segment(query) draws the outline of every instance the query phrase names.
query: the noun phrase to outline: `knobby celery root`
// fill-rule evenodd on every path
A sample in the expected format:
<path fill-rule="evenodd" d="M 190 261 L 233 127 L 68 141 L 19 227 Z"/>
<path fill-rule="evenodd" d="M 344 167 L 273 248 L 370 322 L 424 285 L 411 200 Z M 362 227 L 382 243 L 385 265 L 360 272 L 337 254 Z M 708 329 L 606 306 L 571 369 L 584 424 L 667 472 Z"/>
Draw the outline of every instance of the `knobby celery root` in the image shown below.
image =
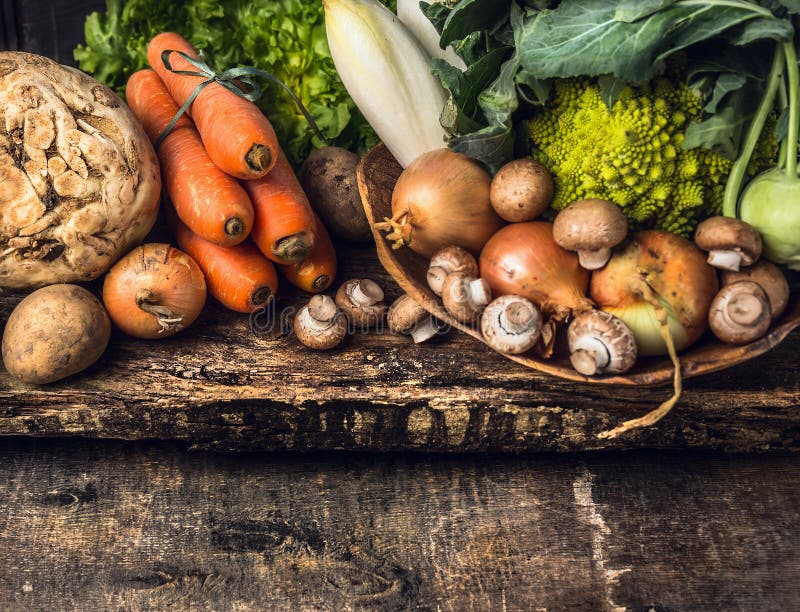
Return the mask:
<path fill-rule="evenodd" d="M 146 235 L 156 220 L 161 185 L 157 159 L 144 131 L 124 103 L 104 85 L 82 73 L 40 56 L 17 52 L 0 52 L 0 231 L 0 287 L 27 289 L 53 283 L 90 280 L 103 274 L 112 263 Z"/>

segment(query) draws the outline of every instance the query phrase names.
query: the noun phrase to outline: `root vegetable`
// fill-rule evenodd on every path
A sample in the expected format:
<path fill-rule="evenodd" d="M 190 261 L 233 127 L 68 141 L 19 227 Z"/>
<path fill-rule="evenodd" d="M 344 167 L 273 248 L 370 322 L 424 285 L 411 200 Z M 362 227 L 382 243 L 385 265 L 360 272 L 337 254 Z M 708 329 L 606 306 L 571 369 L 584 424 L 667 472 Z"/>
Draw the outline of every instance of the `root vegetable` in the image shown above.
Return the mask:
<path fill-rule="evenodd" d="M 28 383 L 47 384 L 74 374 L 88 367 L 98 359 L 104 351 L 110 338 L 110 322 L 109 317 L 99 300 L 86 290 L 75 285 L 55 284 L 35 291 L 22 300 L 10 315 L 2 338 L 2 354 L 5 367 L 12 376 Z"/>
<path fill-rule="evenodd" d="M 318 293 L 324 291 L 333 283 L 337 270 L 337 256 L 332 242 L 326 230 L 321 222 L 317 217 L 316 221 L 315 240 L 314 248 L 305 260 L 289 264 L 279 264 L 279 268 L 290 283 L 304 291 L 311 293 Z"/>
<path fill-rule="evenodd" d="M 376 224 L 376 228 L 390 232 L 387 237 L 396 249 L 406 245 L 414 251 L 429 258 L 440 248 L 451 245 L 459 246 L 475 255 L 479 254 L 484 245 L 504 224 L 491 207 L 489 199 L 491 176 L 479 163 L 462 154 L 446 149 L 438 149 L 421 155 L 403 171 L 395 186 L 392 198 L 392 218 Z"/>
<path fill-rule="evenodd" d="M 165 244 L 152 243 L 140 246 L 118 262 L 106 276 L 103 287 L 103 300 L 114 323 L 124 332 L 135 337 L 147 339 L 163 338 L 174 334 L 191 324 L 201 312 L 206 300 L 206 285 L 202 272 L 193 259 L 186 254 Z"/>
<path fill-rule="evenodd" d="M 165 189 L 181 221 L 200 237 L 222 246 L 232 246 L 242 242 L 251 231 L 254 217 L 253 206 L 246 192 L 235 179 L 218 168 L 210 158 L 193 123 L 187 116 L 182 116 L 168 135 L 161 142 L 157 152 L 160 161 Z M 126 98 L 133 111 L 142 123 L 151 141 L 156 144 L 162 132 L 178 111 L 178 107 L 157 74 L 151 70 L 139 70 L 130 77 L 126 86 Z"/>
<path fill-rule="evenodd" d="M 299 177 L 313 209 L 322 219 L 326 226 L 334 236 L 351 242 L 366 242 L 372 239 L 370 228 L 362 203 L 357 182 L 356 169 L 360 159 L 356 154 L 338 147 L 323 147 L 311 153 L 300 170 Z"/>
<path fill-rule="evenodd" d="M 553 197 L 554 191 L 553 179 L 548 169 L 540 163 L 532 159 L 517 159 L 506 164 L 498 170 L 491 183 L 490 194 L 491 205 L 499 216 L 506 221 L 513 222 L 520 222 L 531 221 L 542 215 L 549 205 Z"/>
<path fill-rule="evenodd" d="M 0 52 L 0 178 L 0 286 L 24 289 L 55 283 L 95 279 L 107 270 L 115 260 L 144 238 L 156 220 L 161 184 L 157 159 L 145 132 L 122 101 L 105 86 L 78 71 L 30 53 Z"/>
<path fill-rule="evenodd" d="M 546 318 L 565 320 L 572 312 L 580 312 L 592 308 L 592 302 L 585 296 L 590 274 L 580 266 L 577 255 L 558 246 L 554 240 L 552 224 L 544 222 L 529 222 L 508 225 L 496 233 L 486 244 L 479 258 L 480 276 L 488 281 L 494 296 L 514 294 L 523 296 L 537 304 Z"/>
<path fill-rule="evenodd" d="M 217 166 L 226 173 L 240 179 L 253 179 L 261 177 L 271 170 L 277 159 L 279 145 L 272 125 L 254 103 L 239 96 L 215 82 L 202 89 L 187 111 L 196 125 L 208 154 Z M 174 32 L 164 32 L 152 38 L 147 49 L 148 62 L 165 84 L 173 98 L 180 105 L 184 104 L 204 78 L 167 71 L 162 55 L 170 50 L 182 52 L 194 59 L 199 59 L 197 52 L 187 40 Z M 197 68 L 175 52 L 168 57 L 174 70 L 196 72 Z"/>

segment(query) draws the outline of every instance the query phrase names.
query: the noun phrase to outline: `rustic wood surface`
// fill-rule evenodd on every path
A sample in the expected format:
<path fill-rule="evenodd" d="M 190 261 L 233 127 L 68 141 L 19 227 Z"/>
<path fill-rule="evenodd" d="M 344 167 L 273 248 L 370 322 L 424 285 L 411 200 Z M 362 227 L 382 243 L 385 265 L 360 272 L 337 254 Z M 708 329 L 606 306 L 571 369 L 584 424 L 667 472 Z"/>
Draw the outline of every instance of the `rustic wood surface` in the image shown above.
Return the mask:
<path fill-rule="evenodd" d="M 5 441 L 0 448 L 0 610 L 386 610 L 477 611 L 580 610 L 797 610 L 800 606 L 800 458 L 631 453 L 621 456 L 439 457 L 352 455 L 246 455 L 188 454 L 169 444 Z"/>
<path fill-rule="evenodd" d="M 757 359 L 724 372 L 688 381 L 682 402 L 666 420 L 650 430 L 636 432 L 614 441 L 598 441 L 595 434 L 654 408 L 669 395 L 669 388 L 602 388 L 560 380 L 508 362 L 473 339 L 456 332 L 429 345 L 415 346 L 407 340 L 384 332 L 352 335 L 343 348 L 323 355 L 304 350 L 287 331 L 286 322 L 302 298 L 284 289 L 269 330 L 255 334 L 247 316 L 226 312 L 212 301 L 199 321 L 185 333 L 160 342 L 135 341 L 117 332 L 101 362 L 80 375 L 43 389 L 22 385 L 0 371 L 0 435 L 69 436 L 134 439 L 157 438 L 181 440 L 200 448 L 248 450 L 271 449 L 408 449 L 461 451 L 484 450 L 511 451 L 653 447 L 658 448 L 702 447 L 738 451 L 796 450 L 800 445 L 800 335 L 796 332 L 779 347 Z M 71 49 L 82 40 L 83 15 L 104 5 L 100 0 L 44 3 L 25 0 L 5 1 L 16 18 L 19 46 L 71 63 Z M 379 264 L 372 248 L 342 248 L 340 278 L 368 276 L 380 281 L 392 299 L 400 291 Z M 4 321 L 18 298 L 0 298 L 0 320 Z M 253 320 L 254 327 L 265 326 L 265 316 Z"/>
<path fill-rule="evenodd" d="M 80 436 L 129 439 L 158 438 L 182 440 L 201 448 L 240 450 L 289 449 L 390 449 L 527 451 L 651 447 L 659 448 L 702 447 L 728 450 L 797 450 L 800 446 L 800 380 L 797 334 L 760 358 L 720 373 L 688 380 L 682 400 L 672 414 L 652 428 L 630 433 L 616 440 L 598 440 L 595 435 L 627 418 L 649 411 L 670 395 L 670 388 L 599 387 L 562 380 L 515 365 L 467 335 L 455 331 L 427 345 L 416 346 L 408 339 L 383 331 L 352 334 L 343 347 L 323 354 L 303 349 L 286 324 L 302 298 L 286 290 L 272 313 L 253 318 L 226 311 L 213 300 L 193 327 L 171 338 L 149 342 L 131 339 L 116 331 L 102 360 L 79 375 L 46 387 L 23 385 L 0 370 L 0 433 L 40 436 Z M 343 277 L 372 277 L 385 287 L 391 300 L 399 291 L 375 259 L 369 247 L 342 249 Z M 0 320 L 5 320 L 18 298 L 0 298 Z"/>

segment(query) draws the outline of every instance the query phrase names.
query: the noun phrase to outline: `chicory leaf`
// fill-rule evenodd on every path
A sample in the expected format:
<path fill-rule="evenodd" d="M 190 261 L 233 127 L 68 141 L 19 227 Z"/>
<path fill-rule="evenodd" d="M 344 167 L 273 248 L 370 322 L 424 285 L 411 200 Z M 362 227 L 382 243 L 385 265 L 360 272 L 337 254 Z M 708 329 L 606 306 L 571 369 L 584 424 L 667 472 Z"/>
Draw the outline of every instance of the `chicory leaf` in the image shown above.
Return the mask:
<path fill-rule="evenodd" d="M 449 144 L 450 148 L 480 161 L 486 165 L 493 174 L 506 163 L 514 157 L 515 136 L 512 129 L 499 126 L 490 126 L 476 132 L 451 140 Z"/>
<path fill-rule="evenodd" d="M 473 32 L 480 31 L 486 31 L 491 32 L 502 25 L 507 19 L 510 0 L 461 0 L 452 10 L 446 20 L 442 30 L 440 45 L 444 48 L 456 41 L 461 40 Z"/>

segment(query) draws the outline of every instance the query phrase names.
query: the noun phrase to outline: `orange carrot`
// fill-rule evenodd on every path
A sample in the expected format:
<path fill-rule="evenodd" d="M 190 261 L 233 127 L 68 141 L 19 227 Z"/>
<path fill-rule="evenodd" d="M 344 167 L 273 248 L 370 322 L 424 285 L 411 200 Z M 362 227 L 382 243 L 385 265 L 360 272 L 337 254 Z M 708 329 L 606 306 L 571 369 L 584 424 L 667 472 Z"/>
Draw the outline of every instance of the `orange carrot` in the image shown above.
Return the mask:
<path fill-rule="evenodd" d="M 218 167 L 228 174 L 241 179 L 253 179 L 265 175 L 273 166 L 277 157 L 278 142 L 272 125 L 255 104 L 239 96 L 217 83 L 211 83 L 200 92 L 187 111 L 195 123 L 210 157 Z M 183 105 L 200 82 L 207 78 L 176 74 L 168 70 L 162 59 L 162 53 L 167 50 L 181 51 L 194 59 L 199 59 L 199 55 L 189 42 L 176 33 L 166 32 L 154 37 L 149 43 L 147 53 L 148 61 L 164 82 L 173 98 L 179 105 Z M 188 61 L 176 53 L 171 53 L 168 58 L 174 70 L 198 71 Z"/>
<path fill-rule="evenodd" d="M 223 247 L 204 240 L 195 234 L 169 210 L 168 216 L 174 231 L 179 248 L 192 257 L 204 274 L 208 292 L 226 307 L 237 312 L 249 313 L 268 304 L 275 296 L 278 283 L 276 270 L 273 264 L 263 256 L 252 242 L 247 241 L 231 247 Z"/>
<path fill-rule="evenodd" d="M 316 240 L 313 250 L 305 260 L 291 264 L 278 265 L 289 282 L 302 290 L 312 293 L 318 293 L 328 288 L 332 283 L 337 271 L 337 259 L 335 250 L 328 233 L 321 221 L 317 216 L 316 221 Z"/>
<path fill-rule="evenodd" d="M 268 175 L 260 179 L 242 182 L 253 204 L 255 215 L 252 232 L 253 240 L 268 258 L 280 264 L 287 264 L 300 261 L 306 258 L 313 249 L 316 225 L 315 216 L 308 199 L 284 153 L 279 149 L 276 164 Z"/>
<path fill-rule="evenodd" d="M 247 194 L 237 181 L 220 170 L 210 159 L 190 119 L 183 116 L 160 145 L 158 151 L 164 185 L 182 221 L 204 239 L 226 247 L 242 242 L 250 232 L 254 216 L 252 205 Z M 141 70 L 131 76 L 126 87 L 126 98 L 133 112 L 143 125 L 149 138 L 155 143 L 161 132 L 178 110 L 176 105 L 156 73 L 150 70 Z"/>

